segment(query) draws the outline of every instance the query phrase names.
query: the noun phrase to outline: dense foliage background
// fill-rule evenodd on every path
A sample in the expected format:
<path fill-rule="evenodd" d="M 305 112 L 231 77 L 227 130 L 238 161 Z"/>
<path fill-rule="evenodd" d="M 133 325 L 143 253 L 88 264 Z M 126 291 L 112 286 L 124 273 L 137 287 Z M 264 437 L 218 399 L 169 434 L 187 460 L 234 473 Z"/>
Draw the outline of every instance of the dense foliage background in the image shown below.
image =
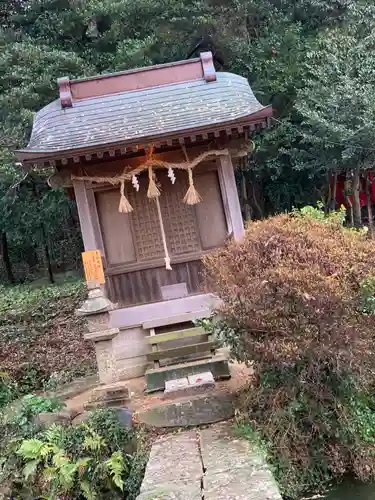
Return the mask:
<path fill-rule="evenodd" d="M 79 268 L 77 261 L 81 247 L 75 206 L 62 192 L 49 190 L 45 182 L 48 172 L 37 172 L 27 175 L 15 164 L 12 150 L 25 145 L 29 135 L 34 111 L 57 97 L 56 79 L 61 76 L 79 77 L 186 58 L 209 48 L 214 51 L 218 69 L 234 71 L 248 78 L 259 100 L 264 104 L 272 104 L 275 110 L 275 127 L 256 138 L 257 150 L 248 161 L 242 181 L 247 195 L 243 197 L 244 213 L 255 219 L 323 199 L 327 203 L 328 174 L 343 172 L 358 180 L 360 173 L 371 168 L 374 155 L 374 60 L 375 6 L 368 0 L 140 0 L 12 0 L 0 5 L 0 208 L 1 252 L 0 280 L 22 281 L 42 271 L 52 279 L 56 272 Z M 361 216 L 353 209 L 357 224 Z"/>

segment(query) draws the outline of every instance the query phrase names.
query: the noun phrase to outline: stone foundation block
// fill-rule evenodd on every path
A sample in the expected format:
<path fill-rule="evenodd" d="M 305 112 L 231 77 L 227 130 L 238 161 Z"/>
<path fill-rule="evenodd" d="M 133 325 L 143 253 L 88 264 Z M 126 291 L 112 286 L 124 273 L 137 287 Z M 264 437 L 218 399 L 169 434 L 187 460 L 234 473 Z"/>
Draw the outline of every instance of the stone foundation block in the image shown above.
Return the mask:
<path fill-rule="evenodd" d="M 172 393 L 177 391 L 181 389 L 185 389 L 189 387 L 189 383 L 188 378 L 184 378 L 172 380 L 167 380 L 165 383 L 165 394 Z"/>
<path fill-rule="evenodd" d="M 199 374 L 189 376 L 186 378 L 168 381 L 165 382 L 165 389 L 163 399 L 174 399 L 186 396 L 192 396 L 206 393 L 213 390 L 215 387 L 215 382 L 211 371 Z"/>

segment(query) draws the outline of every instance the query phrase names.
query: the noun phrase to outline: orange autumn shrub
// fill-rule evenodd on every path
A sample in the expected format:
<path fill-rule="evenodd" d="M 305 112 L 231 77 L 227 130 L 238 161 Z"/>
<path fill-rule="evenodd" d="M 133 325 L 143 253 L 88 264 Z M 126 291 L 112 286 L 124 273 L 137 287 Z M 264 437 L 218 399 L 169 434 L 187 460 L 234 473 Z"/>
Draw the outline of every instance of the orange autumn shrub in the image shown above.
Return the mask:
<path fill-rule="evenodd" d="M 359 291 L 361 282 L 375 271 L 375 244 L 362 233 L 343 229 L 338 217 L 322 221 L 294 214 L 278 216 L 249 224 L 243 244 L 233 242 L 205 258 L 206 276 L 209 286 L 223 301 L 221 312 L 227 324 L 237 329 L 236 343 L 232 346 L 238 359 L 242 361 L 254 360 L 259 363 L 281 366 L 295 362 L 310 353 L 320 357 L 335 360 L 339 370 L 349 365 L 366 375 L 367 361 L 373 362 L 372 344 L 375 331 L 375 317 L 364 315 L 359 311 Z"/>
<path fill-rule="evenodd" d="M 249 224 L 242 244 L 232 242 L 205 258 L 207 286 L 223 300 L 220 308 L 221 320 L 216 326 L 237 360 L 254 363 L 255 373 L 254 382 L 243 392 L 240 402 L 244 425 L 248 425 L 265 442 L 283 493 L 288 497 L 295 498 L 335 477 L 350 472 L 363 479 L 375 478 L 375 411 L 375 401 L 371 401 L 375 367 L 375 315 L 363 313 L 361 287 L 375 272 L 375 245 L 365 234 L 343 228 L 339 213 L 327 218 L 296 212 Z"/>

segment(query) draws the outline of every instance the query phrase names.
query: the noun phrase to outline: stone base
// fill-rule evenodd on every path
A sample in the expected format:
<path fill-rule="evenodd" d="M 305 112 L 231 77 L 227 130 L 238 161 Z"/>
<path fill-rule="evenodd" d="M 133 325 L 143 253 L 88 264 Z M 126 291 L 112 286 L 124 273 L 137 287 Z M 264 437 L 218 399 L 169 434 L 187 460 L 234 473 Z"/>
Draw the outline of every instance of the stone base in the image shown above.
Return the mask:
<path fill-rule="evenodd" d="M 205 394 L 215 389 L 215 382 L 211 372 L 206 372 L 175 380 L 166 380 L 165 385 L 165 390 L 163 395 L 163 399 L 175 399 L 187 396 L 194 396 L 200 394 Z"/>
<path fill-rule="evenodd" d="M 148 363 L 145 356 L 143 358 L 139 358 L 143 361 L 141 363 L 137 363 L 137 358 L 132 359 L 128 360 L 117 360 L 117 367 L 116 371 L 118 376 L 119 381 L 124 381 L 129 380 L 140 377 L 143 377 L 148 366 Z"/>
<path fill-rule="evenodd" d="M 141 423 L 154 427 L 164 428 L 165 427 L 189 427 L 215 423 L 232 418 L 234 414 L 233 395 L 225 393 L 210 393 L 212 394 L 201 395 L 190 398 L 186 398 L 156 406 L 148 410 L 138 413 L 137 420 Z"/>
<path fill-rule="evenodd" d="M 129 390 L 125 383 L 118 383 L 100 386 L 95 389 L 92 393 L 89 401 L 84 406 L 85 410 L 89 410 L 95 408 L 101 407 L 114 408 L 119 408 L 127 406 L 130 400 Z"/>
<path fill-rule="evenodd" d="M 181 379 L 192 375 L 196 375 L 205 372 L 211 372 L 215 380 L 230 379 L 230 371 L 228 361 L 222 354 L 218 354 L 213 357 L 195 361 L 171 365 L 159 368 L 149 368 L 145 373 L 147 388 L 147 392 L 161 391 L 165 391 L 165 380 Z"/>

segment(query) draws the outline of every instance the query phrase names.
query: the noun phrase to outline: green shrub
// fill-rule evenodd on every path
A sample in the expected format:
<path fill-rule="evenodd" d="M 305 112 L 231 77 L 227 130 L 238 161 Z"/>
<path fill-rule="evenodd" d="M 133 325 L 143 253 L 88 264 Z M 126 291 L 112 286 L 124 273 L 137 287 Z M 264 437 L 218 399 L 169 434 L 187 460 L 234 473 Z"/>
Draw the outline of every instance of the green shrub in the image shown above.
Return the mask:
<path fill-rule="evenodd" d="M 19 425 L 25 425 L 33 421 L 33 417 L 41 413 L 50 412 L 54 412 L 60 410 L 64 407 L 64 404 L 58 400 L 36 395 L 30 394 L 24 396 L 17 404 L 16 410 L 14 415 L 12 419 L 12 423 Z"/>
<path fill-rule="evenodd" d="M 14 401 L 4 408 L 2 414 L 0 413 L 0 433 L 0 446 L 6 448 L 9 441 L 17 441 L 26 437 L 36 431 L 35 426 L 35 416 L 44 412 L 54 412 L 63 408 L 64 404 L 57 400 L 34 395 L 27 395 L 22 398 Z"/>
<path fill-rule="evenodd" d="M 33 405 L 39 405 L 48 407 L 51 406 L 50 399 L 30 394 L 27 388 L 33 387 L 35 384 L 29 384 L 25 382 L 25 379 L 20 378 L 17 382 L 6 373 L 0 373 L 0 409 L 7 405 L 9 403 L 23 395 L 26 394 L 22 400 L 22 404 L 25 411 L 33 411 Z M 57 408 L 51 408 L 53 409 L 39 410 L 42 411 L 53 411 Z M 27 377 L 29 381 L 32 376 L 31 371 Z"/>
<path fill-rule="evenodd" d="M 0 373 L 0 409 L 6 405 L 16 397 L 17 391 L 17 385 L 10 377 L 7 373 Z"/>
<path fill-rule="evenodd" d="M 83 496 L 88 499 L 97 498 L 97 489 L 102 492 L 103 497 L 110 494 L 117 496 L 124 491 L 124 477 L 129 467 L 128 458 L 120 451 L 115 451 L 106 458 L 109 448 L 107 441 L 87 424 L 84 428 L 84 438 L 81 449 L 81 457 L 75 457 L 68 454 L 63 447 L 63 443 L 70 437 L 65 434 L 70 434 L 62 426 L 54 425 L 37 438 L 28 439 L 24 441 L 16 452 L 24 460 L 23 474 L 26 482 L 32 477 L 35 481 L 34 485 L 36 495 L 48 495 L 56 498 L 70 494 L 78 497 Z"/>
<path fill-rule="evenodd" d="M 362 232 L 344 229 L 341 214 L 325 217 L 311 208 L 249 224 L 243 243 L 233 243 L 205 258 L 207 284 L 222 298 L 221 321 L 215 325 L 237 361 L 254 362 L 255 374 L 252 382 L 239 400 L 243 424 L 249 426 L 265 445 L 283 493 L 297 499 L 308 490 L 322 486 L 335 477 L 351 472 L 361 479 L 375 479 L 375 421 L 373 393 L 375 360 L 373 347 L 375 327 L 375 315 L 369 313 L 373 295 L 373 242 Z"/>
<path fill-rule="evenodd" d="M 47 375 L 45 370 L 37 364 L 29 362 L 25 362 L 16 367 L 13 372 L 13 378 L 17 381 L 18 391 L 19 395 L 26 395 L 32 392 L 40 390 L 45 382 Z"/>
<path fill-rule="evenodd" d="M 369 278 L 365 279 L 360 283 L 360 311 L 366 314 L 371 314 L 371 315 L 375 314 L 375 280 L 374 276 Z"/>
<path fill-rule="evenodd" d="M 53 425 L 48 429 L 41 432 L 31 426 L 25 435 L 14 435 L 8 440 L 6 449 L 0 462 L 0 482 L 8 485 L 11 495 L 17 498 L 29 499 L 33 498 L 108 499 L 118 498 L 131 500 L 136 498 L 143 475 L 146 462 L 146 455 L 135 432 L 126 428 L 120 424 L 116 412 L 109 410 L 98 410 L 92 414 L 87 422 L 74 426 Z"/>

